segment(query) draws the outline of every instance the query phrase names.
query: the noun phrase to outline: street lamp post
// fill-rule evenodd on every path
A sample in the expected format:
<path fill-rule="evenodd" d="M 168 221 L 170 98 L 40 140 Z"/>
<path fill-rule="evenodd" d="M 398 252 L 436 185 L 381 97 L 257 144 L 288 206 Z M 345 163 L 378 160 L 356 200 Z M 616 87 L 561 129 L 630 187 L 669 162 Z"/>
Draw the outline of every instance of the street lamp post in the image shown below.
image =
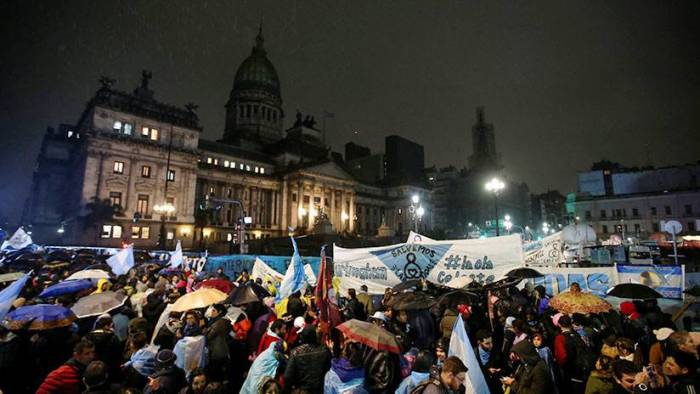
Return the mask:
<path fill-rule="evenodd" d="M 418 223 L 422 218 L 425 213 L 424 209 L 420 203 L 420 198 L 418 194 L 414 194 L 411 199 L 411 204 L 409 208 L 412 218 L 414 222 L 414 231 L 418 233 Z"/>
<path fill-rule="evenodd" d="M 496 222 L 496 236 L 500 236 L 499 224 L 498 211 L 498 197 L 501 191 L 505 188 L 505 184 L 497 178 L 494 178 L 488 182 L 485 186 L 487 191 L 494 193 L 495 216 Z"/>
<path fill-rule="evenodd" d="M 246 254 L 245 235 L 245 224 L 252 224 L 252 218 L 245 215 L 245 213 L 243 205 L 240 201 L 231 199 L 217 198 L 210 195 L 206 195 L 206 204 L 223 204 L 227 203 L 237 205 L 240 209 L 240 213 L 237 220 L 239 226 L 238 230 L 239 250 L 241 254 Z"/>
<path fill-rule="evenodd" d="M 173 134 L 173 127 L 171 126 L 170 130 L 166 162 L 165 181 L 163 199 L 163 204 L 153 206 L 156 212 L 161 214 L 161 218 L 159 236 L 159 247 L 162 251 L 166 249 L 166 228 L 165 230 L 166 213 L 171 215 L 174 211 L 174 207 L 167 202 L 168 196 L 168 188 L 170 172 L 170 168 Z"/>

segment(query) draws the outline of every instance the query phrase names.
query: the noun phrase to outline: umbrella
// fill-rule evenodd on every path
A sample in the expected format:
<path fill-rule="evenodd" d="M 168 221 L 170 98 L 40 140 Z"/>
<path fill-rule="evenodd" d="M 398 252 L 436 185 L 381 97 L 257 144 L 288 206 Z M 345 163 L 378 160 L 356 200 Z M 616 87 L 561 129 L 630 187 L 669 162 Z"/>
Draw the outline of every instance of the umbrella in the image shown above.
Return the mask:
<path fill-rule="evenodd" d="M 642 284 L 632 283 L 621 283 L 623 284 L 618 284 L 608 290 L 606 295 L 620 298 L 641 299 L 654 299 L 663 298 L 663 295 L 651 287 Z"/>
<path fill-rule="evenodd" d="M 607 312 L 613 308 L 610 303 L 591 293 L 583 292 L 575 292 L 567 291 L 554 296 L 550 301 L 549 306 L 564 314 L 583 313 L 583 314 Z"/>
<path fill-rule="evenodd" d="M 110 276 L 108 272 L 98 269 L 85 269 L 87 270 L 82 270 L 74 273 L 67 278 L 67 280 L 88 279 L 109 279 Z"/>
<path fill-rule="evenodd" d="M 92 281 L 87 279 L 80 280 L 68 280 L 60 282 L 45 289 L 38 297 L 43 298 L 57 297 L 65 294 L 69 294 L 76 293 L 89 288 L 93 287 Z"/>
<path fill-rule="evenodd" d="M 415 310 L 428 309 L 433 306 L 436 302 L 434 298 L 422 292 L 409 292 L 405 293 L 400 293 L 391 296 L 386 305 L 396 310 Z"/>
<path fill-rule="evenodd" d="M 518 285 L 523 279 L 521 278 L 511 278 L 507 277 L 491 283 L 489 283 L 483 286 L 483 289 L 490 290 L 494 290 Z"/>
<path fill-rule="evenodd" d="M 507 278 L 511 278 L 515 279 L 516 278 L 525 279 L 542 277 L 545 275 L 532 268 L 522 267 L 524 268 L 519 268 L 511 270 L 505 275 Z"/>
<path fill-rule="evenodd" d="M 413 290 L 414 288 L 421 289 L 423 286 L 423 280 L 421 279 L 411 279 L 402 282 L 392 288 L 392 292 L 396 292 L 397 293 L 401 292 L 405 290 Z"/>
<path fill-rule="evenodd" d="M 270 296 L 269 292 L 256 283 L 249 282 L 239 286 L 231 292 L 226 301 L 227 304 L 238 305 L 242 305 L 260 301 L 264 298 Z"/>
<path fill-rule="evenodd" d="M 60 327 L 70 326 L 72 322 L 76 320 L 76 317 L 71 310 L 60 305 L 46 304 L 36 304 L 38 305 L 24 306 L 19 308 L 7 314 L 5 320 L 5 326 L 12 330 L 27 328 L 30 330 L 47 330 Z"/>
<path fill-rule="evenodd" d="M 366 345 L 378 350 L 382 350 L 394 353 L 400 354 L 400 348 L 395 336 L 388 331 L 372 323 L 367 322 L 355 319 L 351 319 L 335 327 L 344 334 L 348 338 L 352 340 Z"/>
<path fill-rule="evenodd" d="M 124 304 L 127 298 L 125 294 L 118 293 L 111 291 L 104 291 L 106 292 L 92 294 L 79 299 L 71 309 L 78 318 L 82 318 L 92 316 L 97 316 L 117 308 Z"/>
<path fill-rule="evenodd" d="M 234 289 L 234 285 L 228 280 L 224 279 L 220 279 L 209 279 L 199 283 L 196 288 L 214 288 L 228 294 Z"/>
<path fill-rule="evenodd" d="M 479 295 L 469 291 L 463 290 L 456 290 L 444 294 L 438 299 L 438 303 L 446 303 L 454 306 L 462 304 L 472 305 L 471 304 L 479 301 Z"/>
<path fill-rule="evenodd" d="M 1 274 L 0 277 L 0 283 L 9 282 L 15 281 L 16 280 L 24 276 L 26 274 L 22 272 L 13 272 L 11 273 Z"/>
<path fill-rule="evenodd" d="M 177 300 L 172 306 L 172 311 L 177 312 L 183 312 L 192 309 L 204 308 L 214 304 L 221 303 L 227 298 L 227 294 L 212 288 L 202 288 L 193 292 L 186 294 Z"/>

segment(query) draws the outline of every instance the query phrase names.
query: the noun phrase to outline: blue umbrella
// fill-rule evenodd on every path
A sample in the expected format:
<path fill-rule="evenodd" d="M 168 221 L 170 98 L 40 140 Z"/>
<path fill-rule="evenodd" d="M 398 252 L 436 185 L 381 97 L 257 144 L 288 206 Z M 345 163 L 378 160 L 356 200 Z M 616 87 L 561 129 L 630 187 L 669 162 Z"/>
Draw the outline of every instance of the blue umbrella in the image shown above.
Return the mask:
<path fill-rule="evenodd" d="M 46 288 L 38 297 L 43 298 L 57 297 L 61 295 L 74 293 L 93 287 L 92 281 L 88 279 L 82 280 L 76 280 L 64 281 Z"/>
<path fill-rule="evenodd" d="M 25 328 L 32 330 L 46 330 L 54 328 L 69 326 L 76 318 L 73 312 L 69 309 L 59 305 L 47 304 L 36 304 L 38 305 L 24 306 L 19 308 L 7 314 L 4 322 L 6 327 L 13 330 Z"/>

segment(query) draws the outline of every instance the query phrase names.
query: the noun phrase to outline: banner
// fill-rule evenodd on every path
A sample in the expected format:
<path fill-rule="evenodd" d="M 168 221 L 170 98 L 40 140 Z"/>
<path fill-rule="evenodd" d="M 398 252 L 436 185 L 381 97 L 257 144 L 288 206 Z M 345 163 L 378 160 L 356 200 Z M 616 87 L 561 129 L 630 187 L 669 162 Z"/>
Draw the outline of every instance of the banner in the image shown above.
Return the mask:
<path fill-rule="evenodd" d="M 617 265 L 617 270 L 619 279 L 619 283 L 638 283 L 646 285 L 653 288 L 664 296 L 664 298 L 682 298 L 684 287 L 683 266 L 639 265 Z"/>
<path fill-rule="evenodd" d="M 415 232 L 411 230 L 409 233 L 406 243 L 430 243 L 435 242 L 435 240 Z"/>
<path fill-rule="evenodd" d="M 564 260 L 562 252 L 563 244 L 561 237 L 561 231 L 539 240 L 523 244 L 524 258 L 524 263 L 526 266 L 541 267 L 555 267 Z"/>
<path fill-rule="evenodd" d="M 507 236 L 478 239 L 435 241 L 428 243 L 407 243 L 381 247 L 352 249 L 346 249 L 334 245 L 334 274 L 341 279 L 340 286 L 342 292 L 346 292 L 349 288 L 359 289 L 361 285 L 367 285 L 370 294 L 383 294 L 386 287 L 392 287 L 403 281 L 415 279 L 426 279 L 435 283 L 457 288 L 463 287 L 475 280 L 482 284 L 490 283 L 501 278 L 510 270 L 521 266 L 523 258 L 520 235 L 516 234 Z"/>
<path fill-rule="evenodd" d="M 258 258 L 272 269 L 280 273 L 286 273 L 288 264 L 292 261 L 292 256 L 246 255 L 225 255 L 223 256 L 208 256 L 204 271 L 211 272 L 215 272 L 219 267 L 223 268 L 225 274 L 230 278 L 234 279 L 238 277 L 244 269 L 251 273 L 256 259 Z M 320 261 L 320 257 L 302 257 L 303 263 L 310 265 L 315 275 L 317 275 Z"/>
<path fill-rule="evenodd" d="M 605 296 L 608 289 L 617 284 L 617 273 L 614 266 L 607 267 L 585 268 L 571 268 L 541 267 L 536 270 L 546 276 L 527 280 L 532 286 L 544 285 L 547 295 L 555 295 L 568 290 L 572 283 L 577 282 L 583 291 L 590 292 L 600 296 Z"/>
<path fill-rule="evenodd" d="M 268 265 L 258 258 L 256 258 L 254 264 L 250 273 L 250 277 L 253 279 L 261 278 L 264 282 L 267 276 L 274 281 L 272 283 L 279 282 L 283 279 L 284 275 L 278 272 L 273 269 Z"/>

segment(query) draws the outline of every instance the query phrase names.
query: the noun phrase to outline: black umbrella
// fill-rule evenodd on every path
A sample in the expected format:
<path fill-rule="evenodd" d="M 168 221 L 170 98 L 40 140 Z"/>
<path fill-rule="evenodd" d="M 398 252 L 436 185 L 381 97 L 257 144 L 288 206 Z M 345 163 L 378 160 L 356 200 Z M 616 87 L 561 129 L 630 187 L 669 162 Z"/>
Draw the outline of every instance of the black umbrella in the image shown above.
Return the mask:
<path fill-rule="evenodd" d="M 515 286 L 521 282 L 524 278 L 514 278 L 506 277 L 500 280 L 484 285 L 482 289 L 487 290 L 493 290 L 510 287 L 511 286 Z"/>
<path fill-rule="evenodd" d="M 264 298 L 270 296 L 269 292 L 257 283 L 251 282 L 247 282 L 234 289 L 224 303 L 238 306 L 260 301 Z"/>
<path fill-rule="evenodd" d="M 423 280 L 421 279 L 411 279 L 402 282 L 398 284 L 392 288 L 392 291 L 397 293 L 402 292 L 406 290 L 421 289 L 423 285 Z"/>
<path fill-rule="evenodd" d="M 505 274 L 506 277 L 515 279 L 516 278 L 525 279 L 542 277 L 545 275 L 532 268 L 522 267 L 524 268 L 520 268 L 514 269 Z"/>
<path fill-rule="evenodd" d="M 639 299 L 652 299 L 663 298 L 663 295 L 652 288 L 642 284 L 632 283 L 624 283 L 616 285 L 607 291 L 607 295 L 620 298 Z"/>
<path fill-rule="evenodd" d="M 461 304 L 465 304 L 470 305 L 479 301 L 479 295 L 475 293 L 465 290 L 456 290 L 443 294 L 438 300 L 438 304 L 446 304 L 450 306 L 456 306 Z"/>
<path fill-rule="evenodd" d="M 387 303 L 388 306 L 396 310 L 419 310 L 431 308 L 436 302 L 434 298 L 422 292 L 407 292 L 396 294 L 391 296 Z"/>

